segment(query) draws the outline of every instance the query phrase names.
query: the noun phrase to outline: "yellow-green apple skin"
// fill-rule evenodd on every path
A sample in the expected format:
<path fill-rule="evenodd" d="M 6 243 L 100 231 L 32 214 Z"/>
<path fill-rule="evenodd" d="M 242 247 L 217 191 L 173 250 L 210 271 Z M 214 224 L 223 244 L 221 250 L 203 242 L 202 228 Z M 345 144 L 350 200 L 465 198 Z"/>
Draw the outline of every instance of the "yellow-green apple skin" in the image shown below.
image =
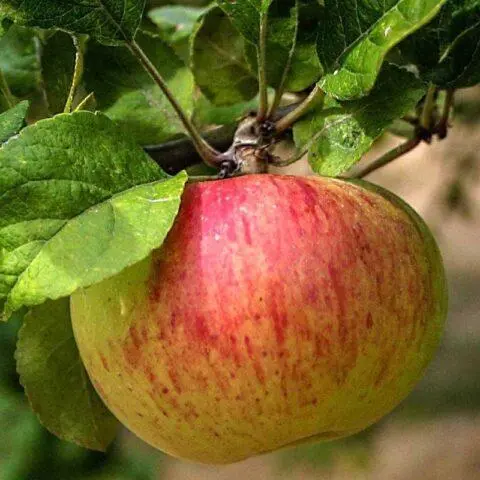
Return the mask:
<path fill-rule="evenodd" d="M 447 292 L 441 255 L 426 225 L 414 211 L 394 195 L 369 183 L 310 177 L 252 175 L 232 179 L 187 185 L 177 220 L 162 247 L 145 260 L 100 284 L 75 292 L 70 303 L 75 336 L 89 376 L 103 400 L 119 420 L 146 442 L 173 456 L 202 463 L 223 464 L 303 442 L 334 439 L 361 431 L 393 409 L 412 389 L 422 375 L 439 342 L 447 309 Z"/>

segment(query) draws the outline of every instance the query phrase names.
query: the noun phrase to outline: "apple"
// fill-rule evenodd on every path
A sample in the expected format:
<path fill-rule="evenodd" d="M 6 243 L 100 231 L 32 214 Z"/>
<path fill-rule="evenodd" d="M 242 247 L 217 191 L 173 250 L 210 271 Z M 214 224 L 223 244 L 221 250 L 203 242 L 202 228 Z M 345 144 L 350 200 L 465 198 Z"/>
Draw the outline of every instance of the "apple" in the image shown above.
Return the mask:
<path fill-rule="evenodd" d="M 329 440 L 350 435 L 368 427 L 394 408 L 410 392 L 423 373 L 440 340 L 447 308 L 447 289 L 440 253 L 432 236 L 422 219 L 398 197 L 370 183 L 314 177 L 296 177 L 262 174 L 187 185 L 176 221 L 164 244 L 149 257 L 112 278 L 74 294 L 70 303 L 75 337 L 88 374 L 102 399 L 119 420 L 146 442 L 173 456 L 207 464 L 222 464 L 309 441 Z"/>

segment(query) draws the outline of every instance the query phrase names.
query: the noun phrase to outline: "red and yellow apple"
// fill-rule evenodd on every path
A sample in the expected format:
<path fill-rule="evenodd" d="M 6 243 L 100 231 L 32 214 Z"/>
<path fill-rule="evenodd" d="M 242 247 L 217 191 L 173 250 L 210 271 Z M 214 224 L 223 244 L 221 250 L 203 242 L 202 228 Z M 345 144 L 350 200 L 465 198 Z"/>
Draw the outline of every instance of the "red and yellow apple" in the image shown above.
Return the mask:
<path fill-rule="evenodd" d="M 367 183 L 321 178 L 266 175 L 251 175 L 232 179 L 187 185 L 176 221 L 163 246 L 146 259 L 98 285 L 76 292 L 70 301 L 74 331 L 84 364 L 100 396 L 119 420 L 146 442 L 176 457 L 204 463 L 227 463 L 302 442 L 340 438 L 364 429 L 393 409 L 413 388 L 432 357 L 441 335 L 446 312 L 447 294 L 441 255 L 427 227 L 416 213 L 393 194 Z"/>

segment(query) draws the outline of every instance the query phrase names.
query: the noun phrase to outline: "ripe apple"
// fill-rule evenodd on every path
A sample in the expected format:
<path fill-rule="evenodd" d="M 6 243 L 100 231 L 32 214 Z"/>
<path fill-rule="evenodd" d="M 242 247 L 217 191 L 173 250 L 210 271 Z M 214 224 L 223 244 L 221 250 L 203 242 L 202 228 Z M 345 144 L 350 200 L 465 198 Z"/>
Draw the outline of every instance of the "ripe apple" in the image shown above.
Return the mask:
<path fill-rule="evenodd" d="M 389 412 L 410 392 L 431 359 L 442 332 L 446 312 L 447 292 L 441 257 L 433 237 L 420 217 L 395 195 L 366 182 L 270 175 L 264 174 L 189 185 L 184 194 L 179 215 L 163 246 L 142 262 L 101 283 L 73 294 L 71 304 L 74 331 L 84 364 L 100 396 L 120 421 L 145 441 L 174 456 L 199 462 L 217 464 L 234 462 L 250 456 L 309 441 L 328 440 L 350 435 L 367 427 Z"/>

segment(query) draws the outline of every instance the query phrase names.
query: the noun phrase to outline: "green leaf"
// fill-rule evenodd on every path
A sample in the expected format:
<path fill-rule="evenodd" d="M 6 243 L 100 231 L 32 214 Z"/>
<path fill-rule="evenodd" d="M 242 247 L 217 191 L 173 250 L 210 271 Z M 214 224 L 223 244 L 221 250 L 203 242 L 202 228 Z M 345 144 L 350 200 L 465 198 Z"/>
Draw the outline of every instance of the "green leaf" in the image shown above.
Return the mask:
<path fill-rule="evenodd" d="M 17 370 L 20 375 L 20 381 L 25 390 L 32 408 L 43 425 L 51 432 L 63 439 L 91 449 L 104 451 L 113 440 L 117 432 L 118 422 L 104 405 L 92 386 L 84 367 L 74 337 L 70 317 L 69 297 L 55 301 L 49 301 L 35 308 L 25 316 L 24 323 L 20 331 L 16 354 Z"/>
<path fill-rule="evenodd" d="M 245 45 L 243 37 L 237 33 L 230 20 L 219 8 L 213 8 L 200 19 L 192 38 L 192 51 L 191 56 L 193 73 L 197 84 L 201 89 L 203 94 L 213 103 L 217 105 L 231 105 L 252 99 L 258 93 L 258 83 L 245 58 Z"/>
<path fill-rule="evenodd" d="M 0 115 L 0 144 L 7 141 L 11 137 L 18 133 L 23 126 L 25 122 L 25 118 L 29 107 L 29 101 L 23 101 L 11 109 L 1 114 Z"/>
<path fill-rule="evenodd" d="M 151 21 L 156 24 L 162 34 L 164 40 L 172 43 L 176 43 L 189 38 L 193 31 L 197 21 L 203 14 L 207 12 L 208 8 L 189 7 L 178 5 L 168 5 L 151 10 L 148 15 Z"/>
<path fill-rule="evenodd" d="M 413 108 L 425 93 L 426 88 L 424 83 L 417 79 L 413 74 L 392 65 L 386 64 L 379 76 L 378 82 L 370 95 L 359 100 L 340 103 L 331 97 L 327 98 L 323 110 L 315 111 L 304 119 L 296 123 L 294 127 L 294 137 L 297 147 L 303 150 L 308 150 L 309 161 L 314 171 L 322 175 L 331 176 L 337 176 L 343 173 L 353 166 L 370 148 L 375 140 L 389 127 L 394 120 L 404 115 Z"/>
<path fill-rule="evenodd" d="M 340 100 L 355 99 L 366 95 L 373 87 L 386 55 L 392 47 L 433 18 L 439 11 L 445 0 L 386 0 L 382 2 L 366 0 L 325 0 L 325 18 L 321 25 L 318 42 L 318 52 L 322 63 L 327 73 L 318 84 L 327 93 Z"/>
<path fill-rule="evenodd" d="M 89 34 L 100 42 L 109 45 L 114 45 L 127 41 L 131 41 L 134 37 L 141 20 L 146 0 L 85 0 L 72 2 L 71 0 L 2 0 L 4 11 L 19 24 L 47 29 L 59 29 L 78 34 Z"/>
<path fill-rule="evenodd" d="M 448 0 L 437 17 L 433 21 L 401 43 L 399 47 L 401 52 L 407 59 L 418 67 L 422 78 L 442 88 L 462 88 L 472 86 L 480 82 L 480 0 Z"/>
<path fill-rule="evenodd" d="M 43 48 L 42 57 L 42 69 L 44 84 L 44 88 L 49 110 L 52 115 L 63 112 L 69 94 L 75 67 L 75 60 L 76 50 L 71 36 L 63 32 L 57 32 L 49 37 Z"/>
<path fill-rule="evenodd" d="M 273 88 L 283 87 L 291 91 L 301 91 L 318 80 L 322 72 L 321 66 L 316 51 L 316 42 L 318 26 L 323 10 L 318 3 L 305 3 L 299 0 L 273 0 L 264 4 L 262 9 L 259 2 L 217 2 L 228 15 L 233 24 L 248 42 L 246 48 L 248 61 L 251 66 L 250 71 L 257 72 L 257 66 L 258 50 L 260 39 L 259 35 L 260 25 L 264 16 L 268 16 L 266 47 L 266 71 L 268 84 Z"/>
<path fill-rule="evenodd" d="M 258 22 L 261 22 L 262 15 L 267 15 L 268 22 L 266 44 L 266 72 L 268 85 L 276 89 L 285 83 L 289 74 L 292 61 L 295 52 L 298 32 L 299 14 L 298 0 L 274 0 L 271 4 L 270 8 L 267 12 L 258 16 Z M 257 71 L 258 45 L 249 44 L 247 48 L 248 57 L 253 71 Z"/>
<path fill-rule="evenodd" d="M 7 314 L 24 306 L 32 306 L 69 295 L 79 287 L 85 287 L 115 274 L 146 257 L 151 251 L 161 245 L 175 218 L 186 178 L 184 173 L 170 180 L 161 170 L 125 132 L 117 127 L 106 116 L 82 111 L 41 121 L 23 130 L 18 137 L 12 139 L 0 149 L 0 298 L 6 298 L 5 310 Z"/>
<path fill-rule="evenodd" d="M 302 91 L 317 81 L 321 76 L 323 72 L 317 53 L 317 42 L 318 28 L 323 18 L 324 10 L 318 3 L 314 3 L 300 4 L 299 15 L 299 23 L 295 49 L 291 58 L 291 64 L 286 76 L 285 90 L 295 92 Z"/>
<path fill-rule="evenodd" d="M 260 35 L 260 18 L 267 13 L 271 5 L 274 0 L 251 0 L 243 1 L 217 0 L 216 2 L 227 14 L 231 18 L 232 22 L 238 30 L 247 40 L 255 45 L 259 45 Z"/>
<path fill-rule="evenodd" d="M 12 93 L 17 96 L 22 97 L 38 89 L 41 83 L 41 67 L 39 57 L 39 44 L 38 39 L 34 31 L 30 29 L 13 25 L 8 31 L 0 40 L 0 69 L 3 73 Z"/>
<path fill-rule="evenodd" d="M 265 11 L 262 7 L 262 0 L 233 1 L 225 0 L 217 0 L 216 2 L 228 16 L 235 27 L 242 35 L 245 39 L 256 46 L 259 44 L 260 38 L 260 22 L 261 14 Z"/>
<path fill-rule="evenodd" d="M 173 137 L 183 134 L 184 128 L 164 94 L 148 74 L 126 48 L 115 48 L 98 45 L 90 45 L 85 61 L 85 82 L 88 91 L 93 91 L 97 100 L 97 107 L 113 120 L 125 128 L 142 145 L 161 143 Z M 187 114 L 193 113 L 194 85 L 192 73 L 165 42 L 158 37 L 147 33 L 139 33 L 136 40 L 161 73 L 175 96 Z"/>

